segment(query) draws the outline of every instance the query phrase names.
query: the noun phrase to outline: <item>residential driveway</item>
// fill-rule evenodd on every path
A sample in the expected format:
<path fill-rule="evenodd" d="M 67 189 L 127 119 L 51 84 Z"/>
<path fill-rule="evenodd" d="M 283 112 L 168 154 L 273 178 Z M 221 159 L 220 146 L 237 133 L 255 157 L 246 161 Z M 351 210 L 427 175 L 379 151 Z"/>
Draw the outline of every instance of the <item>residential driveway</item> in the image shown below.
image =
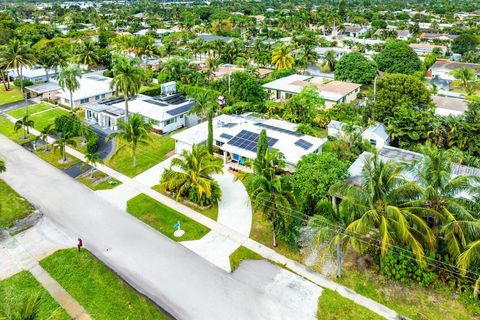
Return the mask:
<path fill-rule="evenodd" d="M 126 210 L 128 200 L 142 193 L 130 184 L 122 184 L 112 189 L 108 190 L 101 190 L 95 191 L 98 195 L 118 208 L 122 210 Z"/>
<path fill-rule="evenodd" d="M 16 109 L 23 107 L 25 107 L 25 101 L 23 100 L 15 102 L 14 102 L 2 105 L 0 105 L 0 111 L 3 112 L 4 112 Z M 37 103 L 31 100 L 27 100 L 27 104 L 30 105 L 36 104 Z"/>
<path fill-rule="evenodd" d="M 241 319 L 315 319 L 316 305 L 296 303 L 305 301 L 304 297 L 311 295 L 315 302 L 321 289 L 293 273 L 285 282 L 277 279 L 286 271 L 271 264 L 265 272 L 265 262 L 260 261 L 252 262 L 250 268 L 243 270 L 244 264 L 232 275 L 225 272 L 131 216 L 79 183 L 12 142 L 0 135 L 0 153 L 7 162 L 7 171 L 0 176 L 20 194 L 41 209 L 44 214 L 71 238 L 81 237 L 89 250 L 137 290 L 146 295 L 178 319 L 232 320 Z M 278 297 L 290 296 L 286 301 Z"/>
<path fill-rule="evenodd" d="M 142 173 L 133 178 L 133 180 L 138 182 L 150 188 L 154 186 L 159 184 L 160 180 L 160 178 L 166 168 L 169 168 L 172 160 L 176 156 L 173 156 L 163 161 Z"/>

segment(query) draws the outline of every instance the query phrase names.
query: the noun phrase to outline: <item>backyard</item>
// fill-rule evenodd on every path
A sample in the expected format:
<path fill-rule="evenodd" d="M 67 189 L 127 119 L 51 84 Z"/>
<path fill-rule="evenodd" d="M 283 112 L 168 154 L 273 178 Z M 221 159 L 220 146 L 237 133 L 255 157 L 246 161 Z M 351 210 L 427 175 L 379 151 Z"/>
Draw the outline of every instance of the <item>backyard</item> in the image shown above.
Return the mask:
<path fill-rule="evenodd" d="M 130 177 L 133 177 L 143 172 L 166 159 L 167 157 L 167 153 L 173 150 L 175 145 L 174 140 L 168 135 L 161 136 L 150 132 L 149 137 L 150 139 L 146 145 L 139 145 L 137 151 L 137 167 L 133 168 L 133 159 L 131 150 L 129 145 L 122 141 L 117 141 L 116 149 L 113 156 L 105 163 L 110 167 Z"/>
<path fill-rule="evenodd" d="M 54 123 L 56 117 L 63 115 L 70 113 L 69 112 L 62 108 L 55 108 L 50 110 L 33 115 L 29 118 L 34 122 L 34 128 L 40 131 L 48 125 Z"/>
<path fill-rule="evenodd" d="M 173 209 L 144 194 L 141 194 L 127 201 L 127 211 L 133 216 L 139 219 L 153 228 L 175 241 L 181 241 L 196 240 L 202 237 L 210 231 L 208 228 L 185 216 Z M 173 234 L 175 230 L 174 226 L 178 221 L 181 225 L 181 229 L 185 231 L 185 234 L 179 238 L 174 237 Z"/>
<path fill-rule="evenodd" d="M 0 319 L 1 317 L 1 311 L 22 305 L 29 298 L 37 295 L 41 295 L 41 301 L 39 309 L 38 319 L 61 320 L 71 319 L 67 314 L 31 274 L 29 271 L 23 271 L 11 277 L 4 280 L 0 281 L 0 308 Z"/>
<path fill-rule="evenodd" d="M 119 277 L 87 251 L 83 249 L 80 253 L 73 249 L 68 249 L 59 251 L 41 261 L 41 266 L 81 304 L 93 319 L 111 320 L 124 319 L 134 320 L 153 319 L 170 319 L 158 308 L 149 300 L 138 293 L 119 278 Z"/>
<path fill-rule="evenodd" d="M 10 186 L 0 179 L 0 228 L 9 228 L 14 224 L 16 220 L 22 219 L 29 215 L 33 211 L 33 207 L 30 203 L 15 192 Z"/>
<path fill-rule="evenodd" d="M 0 86 L 0 105 L 3 105 L 19 101 L 23 99 L 23 96 L 20 90 L 20 88 L 16 87 L 12 83 L 10 84 L 11 90 L 7 91 L 5 91 L 4 85 Z"/>

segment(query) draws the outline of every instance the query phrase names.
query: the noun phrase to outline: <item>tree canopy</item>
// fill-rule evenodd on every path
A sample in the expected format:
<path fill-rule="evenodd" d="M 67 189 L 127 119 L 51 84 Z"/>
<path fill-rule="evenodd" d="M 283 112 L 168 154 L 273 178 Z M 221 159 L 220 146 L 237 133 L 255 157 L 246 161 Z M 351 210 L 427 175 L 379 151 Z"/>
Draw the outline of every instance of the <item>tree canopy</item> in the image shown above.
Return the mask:
<path fill-rule="evenodd" d="M 335 67 L 334 75 L 336 80 L 345 81 L 349 81 L 357 83 L 366 84 L 370 84 L 376 76 L 377 72 L 377 66 L 375 62 L 369 60 L 362 54 L 358 52 L 353 52 L 343 56 L 337 63 Z"/>
<path fill-rule="evenodd" d="M 385 48 L 376 56 L 375 60 L 378 66 L 379 70 L 390 73 L 412 74 L 421 70 L 422 64 L 417 54 L 408 46 L 407 42 L 396 40 L 391 40 L 386 42 Z"/>

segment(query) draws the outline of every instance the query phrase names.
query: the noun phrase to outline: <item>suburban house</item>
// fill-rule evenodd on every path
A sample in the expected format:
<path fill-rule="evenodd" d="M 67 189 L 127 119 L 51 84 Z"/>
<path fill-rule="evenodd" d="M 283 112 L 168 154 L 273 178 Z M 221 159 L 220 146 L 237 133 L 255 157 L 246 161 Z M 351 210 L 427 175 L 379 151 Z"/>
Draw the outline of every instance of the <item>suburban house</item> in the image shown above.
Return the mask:
<path fill-rule="evenodd" d="M 355 38 L 367 32 L 370 28 L 371 27 L 355 26 L 345 26 L 343 30 L 342 31 L 342 35 L 344 35 Z"/>
<path fill-rule="evenodd" d="M 437 60 L 430 68 L 427 72 L 427 76 L 434 78 L 450 81 L 456 80 L 451 73 L 455 70 L 459 69 L 464 68 L 472 69 L 474 71 L 478 78 L 480 78 L 480 64 L 468 63 L 449 61 L 441 60 Z"/>
<path fill-rule="evenodd" d="M 449 41 L 453 40 L 457 37 L 459 36 L 455 35 L 446 34 L 428 33 L 421 33 L 419 37 L 420 39 L 425 40 L 440 40 Z"/>
<path fill-rule="evenodd" d="M 390 139 L 388 133 L 387 133 L 385 125 L 381 123 L 376 124 L 369 127 L 361 133 L 361 135 L 363 139 L 368 141 L 374 146 L 378 149 L 382 149 L 383 147 L 388 145 L 390 143 Z"/>
<path fill-rule="evenodd" d="M 246 69 L 232 64 L 221 64 L 213 71 L 212 76 L 215 79 L 220 79 L 232 73 L 237 72 L 242 72 L 246 71 Z M 264 78 L 270 75 L 274 70 L 270 69 L 262 68 L 258 68 L 254 70 L 258 75 L 259 78 Z M 199 65 L 200 69 L 205 71 L 206 70 L 206 66 L 202 61 Z"/>
<path fill-rule="evenodd" d="M 378 29 L 373 35 L 380 36 L 384 33 L 390 31 L 396 31 L 397 35 L 397 39 L 402 40 L 407 40 L 410 38 L 410 34 L 411 35 L 409 30 L 404 30 L 386 29 Z"/>
<path fill-rule="evenodd" d="M 56 100 L 57 98 L 58 93 L 61 91 L 61 87 L 56 82 L 50 81 L 48 82 L 40 83 L 25 87 L 26 91 L 30 93 L 30 98 L 34 98 L 38 97 L 41 99 L 45 99 Z"/>
<path fill-rule="evenodd" d="M 386 162 L 394 162 L 406 164 L 412 164 L 416 161 L 421 161 L 423 157 L 422 154 L 398 148 L 394 147 L 386 146 L 378 151 L 379 160 Z M 348 169 L 349 175 L 349 183 L 357 185 L 361 185 L 361 174 L 367 158 L 373 156 L 373 154 L 369 152 L 363 152 Z M 452 173 L 453 177 L 460 176 L 473 176 L 480 177 L 480 169 L 457 164 L 453 164 L 452 169 Z M 411 181 L 415 180 L 413 173 L 408 170 L 404 170 L 403 175 L 407 180 Z"/>
<path fill-rule="evenodd" d="M 48 78 L 47 76 L 47 72 L 44 67 L 38 66 L 34 67 L 23 67 L 21 73 L 24 80 L 32 81 L 30 82 L 34 83 L 43 82 L 47 82 L 47 81 L 55 78 L 57 74 L 56 70 L 50 69 L 48 71 Z M 21 79 L 17 71 L 17 70 L 12 69 L 8 71 L 9 77 L 14 80 Z"/>
<path fill-rule="evenodd" d="M 158 37 L 162 37 L 170 33 L 174 32 L 173 30 L 169 29 L 154 29 L 156 30 L 152 30 L 157 34 Z M 143 29 L 139 31 L 132 34 L 135 36 L 145 36 L 150 29 Z"/>
<path fill-rule="evenodd" d="M 213 124 L 214 144 L 217 149 L 217 153 L 222 156 L 225 164 L 230 163 L 236 165 L 238 169 L 249 170 L 248 161 L 256 159 L 258 137 L 262 129 L 266 130 L 269 148 L 277 149 L 284 154 L 288 172 L 293 171 L 296 165 L 302 156 L 313 153 L 320 153 L 323 145 L 327 140 L 303 134 L 296 131 L 297 125 L 285 121 L 272 119 L 267 120 L 255 117 L 249 114 L 241 115 L 221 115 L 213 119 Z M 177 154 L 185 150 L 190 150 L 194 144 L 202 144 L 206 143 L 208 135 L 207 123 L 204 122 L 191 128 L 182 131 L 173 135 L 176 145 L 175 149 Z"/>
<path fill-rule="evenodd" d="M 317 77 L 294 74 L 286 77 L 281 78 L 265 84 L 263 86 L 267 91 L 272 99 L 280 101 L 288 99 L 294 95 L 300 93 L 303 88 L 308 86 L 312 86 L 316 88 L 321 96 L 325 101 L 325 106 L 330 107 L 336 104 L 350 102 L 356 99 L 362 85 L 354 83 L 338 81 L 321 77 Z"/>
<path fill-rule="evenodd" d="M 442 45 L 435 45 L 420 43 L 421 44 L 414 43 L 409 44 L 410 49 L 411 47 L 417 54 L 421 55 L 424 55 L 432 53 L 435 48 L 439 48 L 441 55 L 445 55 L 447 51 L 447 47 Z"/>
<path fill-rule="evenodd" d="M 73 98 L 73 106 L 77 107 L 81 106 L 108 98 L 112 97 L 114 94 L 114 90 L 110 86 L 111 80 L 113 79 L 104 76 L 97 72 L 98 73 L 91 73 L 83 75 L 78 80 L 80 85 L 78 90 L 74 91 L 72 96 Z M 67 105 L 70 105 L 70 93 L 66 88 L 65 90 L 61 90 L 57 96 L 60 102 Z"/>
<path fill-rule="evenodd" d="M 232 41 L 234 39 L 231 37 L 221 36 L 206 34 L 202 34 L 198 35 L 197 39 L 201 39 L 207 42 L 212 41 L 218 40 L 222 40 L 228 43 Z"/>
<path fill-rule="evenodd" d="M 157 97 L 152 97 L 144 95 L 138 95 L 129 101 L 129 112 L 139 114 L 151 120 L 154 131 L 161 133 L 168 133 L 184 127 L 189 127 L 198 124 L 199 120 L 195 114 L 189 114 L 190 109 L 194 106 L 195 102 L 186 98 L 182 93 L 170 92 Z M 118 120 L 124 118 L 124 111 L 125 105 L 123 97 L 114 99 L 109 99 L 96 103 L 84 105 L 85 117 L 86 122 L 92 125 L 96 125 L 104 129 L 114 131 L 118 129 Z"/>

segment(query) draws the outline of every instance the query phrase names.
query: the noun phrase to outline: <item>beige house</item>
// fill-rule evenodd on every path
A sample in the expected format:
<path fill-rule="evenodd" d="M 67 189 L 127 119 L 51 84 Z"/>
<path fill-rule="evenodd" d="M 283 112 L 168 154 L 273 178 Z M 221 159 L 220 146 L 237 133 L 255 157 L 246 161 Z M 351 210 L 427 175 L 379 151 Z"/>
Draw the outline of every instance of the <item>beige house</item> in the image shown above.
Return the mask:
<path fill-rule="evenodd" d="M 350 102 L 356 99 L 360 90 L 361 85 L 354 83 L 333 80 L 325 78 L 294 74 L 289 76 L 272 81 L 263 85 L 269 94 L 272 100 L 283 101 L 290 98 L 294 95 L 300 93 L 303 88 L 309 86 L 316 87 L 320 95 L 325 101 L 325 106 L 328 108 L 336 104 Z"/>

